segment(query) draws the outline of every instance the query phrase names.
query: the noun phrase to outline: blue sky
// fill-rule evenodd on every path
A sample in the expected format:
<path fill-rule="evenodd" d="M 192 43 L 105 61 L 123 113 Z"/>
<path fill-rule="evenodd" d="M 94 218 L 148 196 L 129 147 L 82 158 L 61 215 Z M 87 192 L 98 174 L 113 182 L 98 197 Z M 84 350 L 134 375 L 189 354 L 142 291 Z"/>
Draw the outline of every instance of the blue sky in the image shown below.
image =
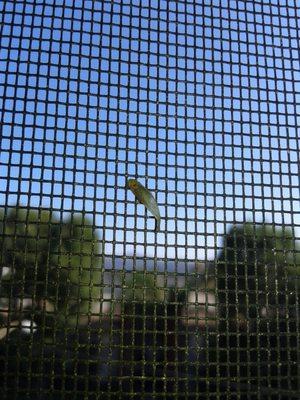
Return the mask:
<path fill-rule="evenodd" d="M 299 238 L 299 142 L 300 108 L 299 21 L 300 9 L 285 1 L 166 1 L 48 1 L 1 2 L 0 79 L 1 138 L 0 205 L 14 204 L 18 201 L 24 205 L 51 207 L 64 214 L 70 211 L 86 212 L 95 226 L 102 230 L 106 254 L 136 254 L 161 257 L 204 260 L 213 258 L 221 244 L 222 235 L 233 223 L 248 220 L 295 226 L 295 236 Z M 133 195 L 124 189 L 127 177 L 136 177 L 156 194 L 162 216 L 162 231 L 157 234 L 153 234 L 154 220 L 146 217 L 143 206 L 135 204 Z"/>

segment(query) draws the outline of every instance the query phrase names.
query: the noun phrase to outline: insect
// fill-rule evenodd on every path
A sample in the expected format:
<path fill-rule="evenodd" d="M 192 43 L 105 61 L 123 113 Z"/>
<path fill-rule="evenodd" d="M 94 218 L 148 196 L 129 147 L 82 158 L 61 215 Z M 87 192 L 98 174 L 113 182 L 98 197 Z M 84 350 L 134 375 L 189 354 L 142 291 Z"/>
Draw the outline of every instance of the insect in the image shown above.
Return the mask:
<path fill-rule="evenodd" d="M 155 199 L 149 190 L 136 180 L 130 178 L 127 182 L 127 187 L 132 191 L 139 203 L 145 205 L 146 209 L 154 215 L 156 221 L 155 226 L 155 231 L 161 230 L 160 229 L 160 222 L 161 218 L 159 210 L 157 203 Z"/>

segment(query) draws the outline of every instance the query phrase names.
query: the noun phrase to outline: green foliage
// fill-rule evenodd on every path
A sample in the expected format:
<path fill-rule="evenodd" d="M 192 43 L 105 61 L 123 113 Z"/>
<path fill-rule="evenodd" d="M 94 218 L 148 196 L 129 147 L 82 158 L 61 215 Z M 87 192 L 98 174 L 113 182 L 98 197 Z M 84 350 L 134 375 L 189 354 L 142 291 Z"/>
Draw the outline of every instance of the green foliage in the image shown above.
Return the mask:
<path fill-rule="evenodd" d="M 126 280 L 126 286 L 123 293 L 123 299 L 127 302 L 132 302 L 132 301 L 141 303 L 144 302 L 151 303 L 158 302 L 162 302 L 165 300 L 165 296 L 167 296 L 167 290 L 169 289 L 164 289 L 159 281 L 159 277 L 154 273 L 141 271 L 133 271 L 130 275 Z"/>
<path fill-rule="evenodd" d="M 6 214 L 2 212 L 0 227 L 1 236 L 0 240 L 1 256 L 1 265 L 9 269 L 9 275 L 5 277 L 4 283 L 9 283 L 12 294 L 17 295 L 21 293 L 24 295 L 34 294 L 38 297 L 45 295 L 45 287 L 47 279 L 47 266 L 49 270 L 50 255 L 53 251 L 53 238 L 55 226 L 50 225 L 50 211 L 42 210 L 39 212 L 29 210 L 27 211 L 20 208 L 9 209 Z"/>
<path fill-rule="evenodd" d="M 292 303 L 293 289 L 293 283 L 291 279 L 291 267 L 296 268 L 295 252 L 296 244 L 291 230 L 284 228 L 275 229 L 270 225 L 254 225 L 250 223 L 238 226 L 233 226 L 225 237 L 222 251 L 216 262 L 216 269 L 219 301 L 223 307 L 221 314 L 234 318 L 238 316 L 243 318 L 260 316 L 264 310 L 269 315 L 277 309 L 284 306 L 288 297 Z"/>
<path fill-rule="evenodd" d="M 99 268 L 99 248 L 92 228 L 87 226 L 86 222 L 81 216 L 76 216 L 60 226 L 59 239 L 56 250 L 53 256 L 52 261 L 54 268 L 52 266 L 52 280 L 59 282 L 57 289 L 57 299 L 59 307 L 66 307 L 70 305 L 70 298 L 73 305 L 72 310 L 79 310 L 87 312 L 87 302 L 94 300 L 99 299 L 100 294 L 101 272 Z"/>
<path fill-rule="evenodd" d="M 1 212 L 0 218 L 0 232 L 1 266 L 8 268 L 8 272 L 2 280 L 1 291 L 1 297 L 19 297 L 32 299 L 35 310 L 39 310 L 47 300 L 48 307 L 56 312 L 55 318 L 62 322 L 75 322 L 78 312 L 88 312 L 89 306 L 92 300 L 100 297 L 101 272 L 100 265 L 99 241 L 92 228 L 82 216 L 73 216 L 64 223 L 53 217 L 49 210 L 42 209 L 38 211 L 23 209 L 19 206 Z M 67 314 L 70 318 L 66 320 Z"/>

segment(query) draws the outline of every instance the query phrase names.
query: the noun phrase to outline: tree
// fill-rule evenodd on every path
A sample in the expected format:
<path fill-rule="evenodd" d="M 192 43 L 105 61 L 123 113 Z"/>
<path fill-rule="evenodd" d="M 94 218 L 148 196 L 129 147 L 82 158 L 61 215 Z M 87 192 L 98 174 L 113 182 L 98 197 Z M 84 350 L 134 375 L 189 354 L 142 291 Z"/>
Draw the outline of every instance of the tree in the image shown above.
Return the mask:
<path fill-rule="evenodd" d="M 81 313 L 87 313 L 93 300 L 99 299 L 101 279 L 99 240 L 86 219 L 79 215 L 75 215 L 65 222 L 52 216 L 51 211 L 43 209 L 36 211 L 16 206 L 1 212 L 0 219 L 0 234 L 1 266 L 6 268 L 6 274 L 2 278 L 0 290 L 1 298 L 10 299 L 10 303 L 15 303 L 17 299 L 29 300 L 28 312 L 32 317 L 32 309 L 34 309 L 34 320 L 39 323 L 41 318 L 45 318 L 43 311 L 52 310 L 48 313 L 47 318 L 56 319 L 56 323 L 75 323 Z M 18 313 L 15 308 L 11 313 Z M 27 310 L 21 310 L 24 314 Z"/>
<path fill-rule="evenodd" d="M 212 331 L 208 338 L 208 349 L 209 359 L 213 364 L 217 363 L 218 369 L 212 370 L 211 381 L 218 375 L 224 378 L 224 391 L 231 387 L 235 392 L 237 383 L 245 398 L 249 397 L 259 389 L 262 394 L 279 396 L 280 390 L 289 388 L 296 391 L 299 384 L 299 372 L 296 352 L 288 352 L 288 348 L 295 348 L 298 329 L 296 299 L 297 291 L 296 282 L 299 275 L 299 259 L 297 259 L 297 243 L 292 230 L 288 228 L 262 224 L 253 224 L 248 222 L 242 225 L 232 226 L 224 238 L 222 250 L 214 264 L 217 302 L 218 306 L 218 327 L 214 334 Z M 281 383 L 286 381 L 286 387 Z"/>
<path fill-rule="evenodd" d="M 0 240 L 1 256 L 1 266 L 6 268 L 7 273 L 3 280 L 2 292 L 8 289 L 12 296 L 33 294 L 38 298 L 45 295 L 45 287 L 47 279 L 47 268 L 49 265 L 50 256 L 53 251 L 53 239 L 55 226 L 50 224 L 50 212 L 45 210 L 38 212 L 31 210 L 27 211 L 21 208 L 16 207 L 2 212 L 0 224 L 0 228 L 1 236 Z"/>
<path fill-rule="evenodd" d="M 66 222 L 59 226 L 59 233 L 56 237 L 56 246 L 52 258 L 51 278 L 52 282 L 57 282 L 55 295 L 52 300 L 56 305 L 58 310 L 63 311 L 64 314 L 76 319 L 79 313 L 86 314 L 89 310 L 93 301 L 100 299 L 101 293 L 101 278 L 99 240 L 86 220 L 81 216 L 77 215 L 72 217 Z"/>
<path fill-rule="evenodd" d="M 163 302 L 165 298 L 168 294 L 167 291 L 168 289 L 161 286 L 160 287 L 161 281 L 156 274 L 152 272 L 139 271 L 135 271 L 127 275 L 125 286 L 123 293 L 123 297 L 124 301 L 130 303 L 133 301 L 138 303 L 141 302 L 150 303 L 159 302 L 159 303 Z"/>
<path fill-rule="evenodd" d="M 255 225 L 248 222 L 243 225 L 233 226 L 224 238 L 222 251 L 216 262 L 217 290 L 220 307 L 220 316 L 234 323 L 237 319 L 254 318 L 265 314 L 269 316 L 280 308 L 287 305 L 286 301 L 289 297 L 289 303 L 293 302 L 294 289 L 291 275 L 297 273 L 299 265 L 295 257 L 296 245 L 292 231 L 284 227 L 275 229 L 270 225 Z"/>
<path fill-rule="evenodd" d="M 80 215 L 73 215 L 66 221 L 57 219 L 49 209 L 34 210 L 18 206 L 0 210 L 0 270 L 2 274 L 0 282 L 0 294 L 2 321 L 12 331 L 8 336 L 6 327 L 0 329 L 0 366 L 0 392 L 17 399 L 24 399 L 24 389 L 32 388 L 31 398 L 40 398 L 42 387 L 47 394 L 52 387 L 51 376 L 55 376 L 55 387 L 59 393 L 52 398 L 60 398 L 59 390 L 67 388 L 76 392 L 77 388 L 72 379 L 80 368 L 88 362 L 78 350 L 88 348 L 90 337 L 82 326 L 74 329 L 74 325 L 83 322 L 92 306 L 92 302 L 100 299 L 101 278 L 99 238 L 87 219 Z M 23 329 L 19 329 L 18 323 L 23 323 L 28 319 L 37 329 L 26 334 Z M 94 360 L 99 353 L 95 352 L 94 358 L 88 365 L 96 368 L 100 365 Z M 84 333 L 81 338 L 77 337 L 79 330 Z"/>

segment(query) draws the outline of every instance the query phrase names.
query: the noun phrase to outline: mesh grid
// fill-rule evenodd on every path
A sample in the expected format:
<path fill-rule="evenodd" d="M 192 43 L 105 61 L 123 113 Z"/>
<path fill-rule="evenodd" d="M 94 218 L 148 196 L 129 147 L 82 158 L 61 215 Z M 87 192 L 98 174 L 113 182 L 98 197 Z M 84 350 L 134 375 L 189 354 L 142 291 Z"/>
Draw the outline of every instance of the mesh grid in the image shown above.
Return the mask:
<path fill-rule="evenodd" d="M 300 323 L 299 319 L 300 231 L 299 206 L 299 18 L 300 10 L 296 0 L 123 1 L 27 0 L 1 2 L 0 51 L 1 128 L 0 169 L 0 272 L 0 392 L 3 399 L 287 399 L 299 398 Z M 154 232 L 154 219 L 126 188 L 128 178 L 137 179 L 155 195 L 162 216 L 161 231 Z"/>

